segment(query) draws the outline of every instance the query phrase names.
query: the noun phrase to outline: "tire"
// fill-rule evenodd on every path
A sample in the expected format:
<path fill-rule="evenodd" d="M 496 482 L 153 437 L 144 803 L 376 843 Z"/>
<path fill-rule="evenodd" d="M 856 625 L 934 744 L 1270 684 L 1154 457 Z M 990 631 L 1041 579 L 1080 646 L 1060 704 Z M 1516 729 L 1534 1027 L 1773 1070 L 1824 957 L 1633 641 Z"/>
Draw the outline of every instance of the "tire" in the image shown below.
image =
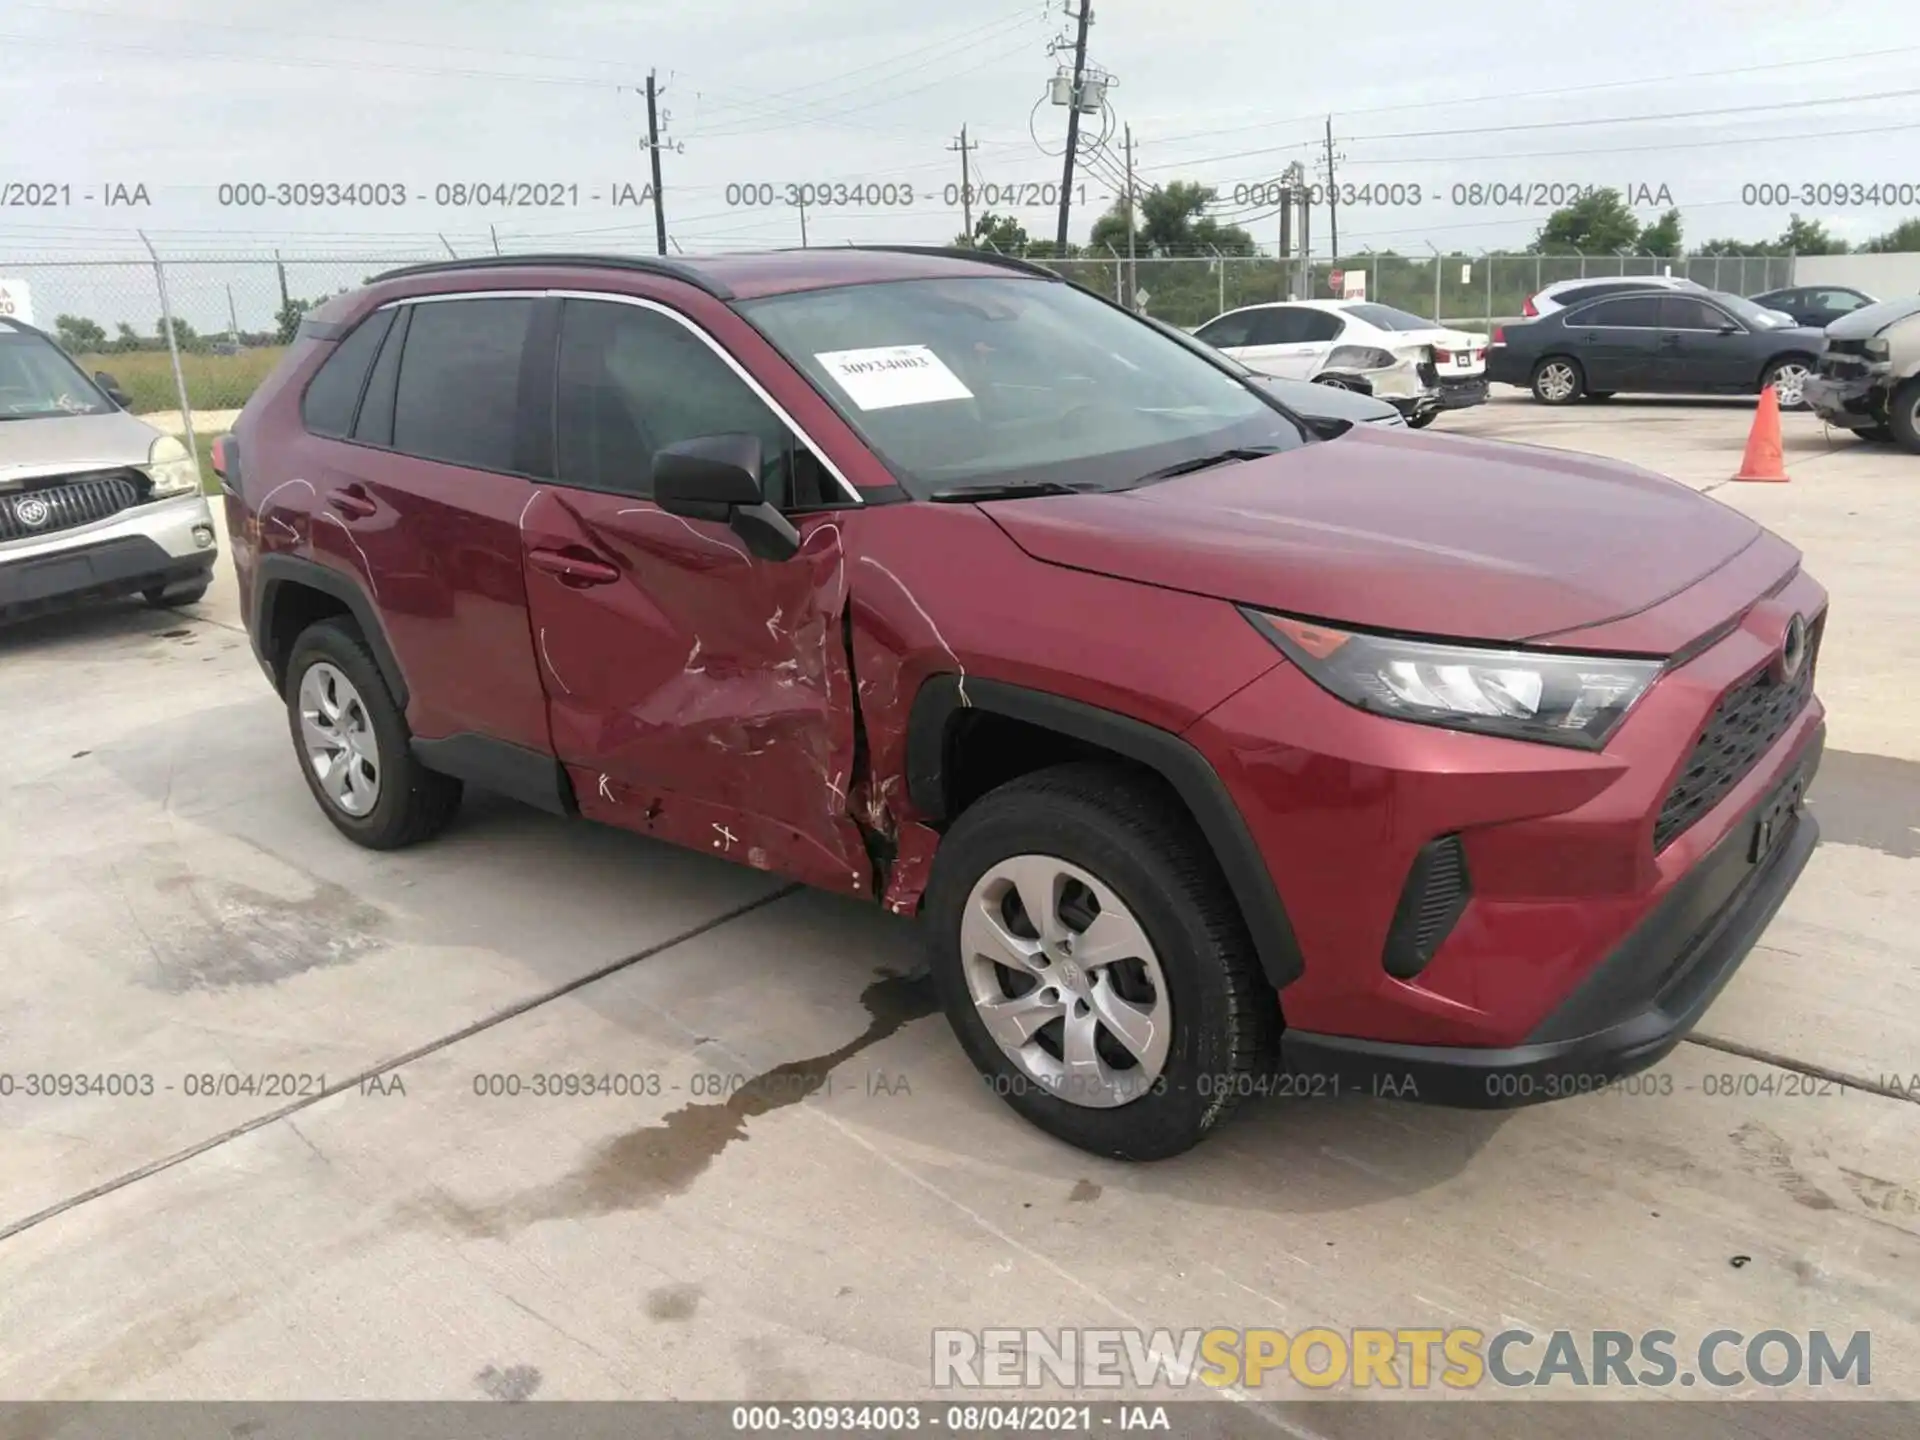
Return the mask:
<path fill-rule="evenodd" d="M 1855 434 L 1864 441 L 1882 444 L 1895 443 L 1895 436 L 1889 424 L 1877 424 L 1857 430 Z"/>
<path fill-rule="evenodd" d="M 1101 764 L 1072 764 L 1041 771 L 997 788 L 961 813 L 938 849 L 924 909 L 936 986 L 956 1037 L 989 1086 L 1027 1120 L 1066 1143 L 1102 1156 L 1147 1162 L 1183 1153 L 1210 1133 L 1273 1062 L 1279 1027 L 1279 1005 L 1257 962 L 1250 937 L 1210 849 L 1186 812 L 1159 784 Z M 997 889 L 1047 893 L 1049 885 L 1067 924 L 1055 930 L 1069 945 L 1049 950 L 1036 939 L 1021 907 L 999 911 L 1001 930 L 1042 957 L 1021 970 L 990 942 L 995 929 L 986 919 Z M 1121 944 L 1118 962 L 1079 969 L 1070 948 L 1087 921 L 1087 881 L 1105 893 L 1097 915 L 1123 937 L 1131 921 L 1134 949 Z M 1060 1003 L 1045 1008 L 1052 1018 L 1030 1028 L 1021 1061 L 990 1032 L 981 1007 L 1050 994 Z M 1156 1054 L 1125 1048 L 1104 1021 L 1118 998 L 1161 1022 L 1137 1031 L 1164 1047 Z M 1070 1021 L 1076 1016 L 1092 1017 L 1074 1032 L 1087 1039 L 1098 1062 L 1090 1071 L 1050 1081 L 1036 1071 L 1064 1072 Z M 1107 997 L 1098 1011 L 1086 997 Z M 982 959 L 990 947 L 1003 963 Z M 1031 883 L 1013 884 L 1010 869 Z"/>
<path fill-rule="evenodd" d="M 1604 402 L 1612 400 L 1617 392 L 1611 391 L 1590 391 L 1585 391 L 1585 399 L 1590 402 Z"/>
<path fill-rule="evenodd" d="M 1535 399 L 1541 403 L 1553 405 L 1573 404 L 1580 399 L 1585 389 L 1584 371 L 1576 360 L 1563 356 L 1549 356 L 1536 363 L 1530 379 L 1530 388 Z"/>
<path fill-rule="evenodd" d="M 1418 415 L 1406 418 L 1405 422 L 1408 427 L 1416 430 L 1423 429 L 1432 424 L 1440 412 L 1436 410 L 1429 410 Z"/>
<path fill-rule="evenodd" d="M 459 808 L 462 782 L 426 769 L 413 755 L 406 721 L 360 634 L 349 620 L 320 620 L 299 635 L 290 652 L 284 695 L 297 762 L 315 800 L 334 827 L 355 843 L 372 850 L 394 850 L 418 843 L 442 831 Z M 326 737 L 337 753 L 328 767 L 328 784 L 309 748 Z M 331 719 L 323 712 L 329 702 L 337 713 Z M 337 787 L 331 783 L 334 774 L 344 777 Z"/>
<path fill-rule="evenodd" d="M 1809 407 L 1801 394 L 1801 384 L 1814 373 L 1815 362 L 1809 357 L 1796 355 L 1781 356 L 1769 364 L 1761 377 L 1761 388 L 1774 387 L 1782 411 L 1806 411 Z"/>
<path fill-rule="evenodd" d="M 1920 454 L 1920 375 L 1908 379 L 1896 389 L 1888 404 L 1888 427 L 1895 442 L 1910 453 Z"/>
<path fill-rule="evenodd" d="M 172 609 L 199 603 L 210 590 L 211 580 L 209 576 L 190 582 L 149 588 L 141 592 L 143 599 L 148 606 L 158 609 Z"/>

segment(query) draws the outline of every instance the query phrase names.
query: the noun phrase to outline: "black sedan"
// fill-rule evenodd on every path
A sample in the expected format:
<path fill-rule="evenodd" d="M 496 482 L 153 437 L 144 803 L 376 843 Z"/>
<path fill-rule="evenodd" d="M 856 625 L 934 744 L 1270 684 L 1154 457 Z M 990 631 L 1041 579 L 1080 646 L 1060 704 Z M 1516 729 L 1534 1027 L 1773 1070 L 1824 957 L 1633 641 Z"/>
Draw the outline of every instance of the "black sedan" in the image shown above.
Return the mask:
<path fill-rule="evenodd" d="M 1543 404 L 1570 404 L 1583 398 L 1603 400 L 1616 393 L 1753 394 L 1772 384 L 1783 408 L 1803 408 L 1802 387 L 1826 342 L 1822 330 L 1796 326 L 1751 301 L 1721 292 L 1622 294 L 1497 328 L 1487 352 L 1487 374 L 1492 381 L 1528 387 Z"/>
<path fill-rule="evenodd" d="M 1800 325 L 1823 329 L 1842 316 L 1875 303 L 1875 298 L 1851 287 L 1814 285 L 1782 289 L 1751 297 L 1754 304 L 1788 314 Z"/>

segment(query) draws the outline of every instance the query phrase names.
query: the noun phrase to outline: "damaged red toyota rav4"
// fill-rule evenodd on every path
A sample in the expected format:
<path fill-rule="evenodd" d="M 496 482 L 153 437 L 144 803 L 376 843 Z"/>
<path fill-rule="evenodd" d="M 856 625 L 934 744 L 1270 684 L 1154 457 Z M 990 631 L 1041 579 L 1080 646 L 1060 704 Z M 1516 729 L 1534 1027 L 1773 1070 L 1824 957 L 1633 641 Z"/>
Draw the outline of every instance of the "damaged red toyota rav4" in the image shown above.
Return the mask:
<path fill-rule="evenodd" d="M 1147 1160 L 1187 1149 L 1248 1094 L 1388 1094 L 1493 1107 L 1586 1092 L 1659 1061 L 1706 1010 L 1800 874 L 1817 835 L 1801 804 L 1825 735 L 1812 678 L 1828 599 L 1791 546 L 1729 507 L 1646 471 L 1586 456 L 1361 426 L 1328 440 L 1237 369 L 1037 267 L 962 253 L 851 249 L 667 260 L 555 256 L 456 262 L 397 271 L 323 305 L 217 450 L 248 626 L 260 661 L 285 702 L 297 761 L 322 811 L 347 838 L 381 850 L 424 840 L 449 822 L 466 783 L 683 845 L 920 917 L 950 1024 L 993 1090 L 1039 1127 L 1093 1152 Z"/>

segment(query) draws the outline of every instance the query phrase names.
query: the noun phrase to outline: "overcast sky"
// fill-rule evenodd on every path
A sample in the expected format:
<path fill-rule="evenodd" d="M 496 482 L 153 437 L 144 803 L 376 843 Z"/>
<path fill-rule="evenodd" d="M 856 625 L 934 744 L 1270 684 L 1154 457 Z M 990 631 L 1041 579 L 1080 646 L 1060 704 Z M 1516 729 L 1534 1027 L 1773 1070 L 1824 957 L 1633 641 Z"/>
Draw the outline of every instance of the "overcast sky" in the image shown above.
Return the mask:
<path fill-rule="evenodd" d="M 658 69 L 675 149 L 663 156 L 670 235 L 689 251 L 798 243 L 794 209 L 731 204 L 728 185 L 851 182 L 895 185 L 875 206 L 809 208 L 809 241 L 949 241 L 961 224 L 943 189 L 959 180 L 959 157 L 944 148 L 968 125 L 975 180 L 995 187 L 1058 182 L 1065 112 L 1044 102 L 1051 39 L 1070 24 L 1057 3 L 935 8 L 873 0 L 719 0 L 672 6 L 574 0 L 278 0 L 272 5 L 203 0 L 8 0 L 0 16 L 0 122 L 8 142 L 1 181 L 69 186 L 68 204 L 0 209 L 0 260 L 126 252 L 137 225 L 170 250 L 371 249 L 387 236 L 470 251 L 491 245 L 490 222 L 507 248 L 652 245 L 651 211 L 611 203 L 616 186 L 646 183 L 644 76 Z M 1796 208 L 1856 241 L 1920 212 L 1920 7 L 1911 0 L 1854 0 L 1837 5 L 1561 0 L 1351 0 L 1338 4 L 1259 0 L 1109 0 L 1096 7 L 1089 57 L 1116 77 L 1108 126 L 1131 125 L 1143 182 L 1199 178 L 1220 188 L 1222 216 L 1247 219 L 1263 244 L 1275 240 L 1271 208 L 1239 188 L 1270 180 L 1294 157 L 1325 166 L 1311 146 L 1331 113 L 1341 182 L 1402 188 L 1339 213 L 1341 248 L 1519 249 L 1544 217 L 1525 194 L 1456 200 L 1455 186 L 1521 187 L 1534 182 L 1631 187 L 1648 222 L 1669 197 L 1683 211 L 1686 239 L 1774 236 Z M 404 184 L 404 207 L 223 208 L 220 183 L 303 181 Z M 578 200 L 557 209 L 436 206 L 435 186 L 523 181 L 578 186 Z M 1743 186 L 1837 184 L 1891 188 L 1881 203 L 1747 204 Z M 1088 203 L 1073 216 L 1076 240 L 1111 200 L 1120 135 L 1082 174 Z M 1004 204 L 1038 237 L 1054 234 L 1051 207 Z M 113 184 L 146 187 L 147 206 L 103 205 Z"/>

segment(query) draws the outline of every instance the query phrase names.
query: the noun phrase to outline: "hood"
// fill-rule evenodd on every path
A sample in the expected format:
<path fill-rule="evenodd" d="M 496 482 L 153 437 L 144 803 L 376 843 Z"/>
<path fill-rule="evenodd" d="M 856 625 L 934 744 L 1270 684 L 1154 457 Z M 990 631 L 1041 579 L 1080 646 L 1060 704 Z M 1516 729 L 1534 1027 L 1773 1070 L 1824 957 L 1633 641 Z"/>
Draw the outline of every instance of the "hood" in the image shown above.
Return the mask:
<path fill-rule="evenodd" d="M 1685 589 L 1732 559 L 1765 532 L 1747 516 L 1672 481 L 1630 465 L 1542 448 L 1362 425 L 1334 444 L 1320 444 L 1120 492 L 986 502 L 981 506 L 1023 551 L 1041 561 L 1329 621 L 1418 635 L 1511 642 L 1536 639 L 1637 612 Z"/>
<path fill-rule="evenodd" d="M 17 480 L 31 479 L 48 474 L 146 464 L 152 445 L 162 432 L 124 411 L 93 415 L 68 415 L 0 421 L 0 489 Z"/>
<path fill-rule="evenodd" d="M 1825 334 L 1830 338 L 1850 340 L 1868 339 L 1878 335 L 1893 325 L 1920 313 L 1920 295 L 1879 302 L 1856 310 L 1835 320 L 1826 327 Z"/>
<path fill-rule="evenodd" d="M 1399 412 L 1386 402 L 1338 386 L 1257 374 L 1249 377 L 1253 383 L 1265 389 L 1283 404 L 1304 418 L 1392 424 L 1399 420 Z"/>

